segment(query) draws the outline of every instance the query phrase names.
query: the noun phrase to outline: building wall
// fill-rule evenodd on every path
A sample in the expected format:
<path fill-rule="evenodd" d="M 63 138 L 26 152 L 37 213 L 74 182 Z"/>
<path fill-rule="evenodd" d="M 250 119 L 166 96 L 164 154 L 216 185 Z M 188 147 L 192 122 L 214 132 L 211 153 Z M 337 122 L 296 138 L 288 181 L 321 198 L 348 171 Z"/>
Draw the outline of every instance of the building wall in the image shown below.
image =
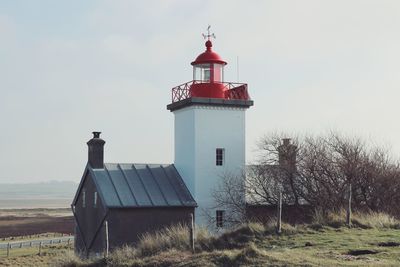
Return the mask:
<path fill-rule="evenodd" d="M 98 251 L 98 242 L 94 242 L 98 231 L 102 227 L 102 223 L 106 213 L 106 209 L 103 204 L 99 195 L 98 194 L 97 200 L 97 204 L 94 208 L 94 192 L 96 192 L 96 188 L 90 174 L 87 174 L 80 192 L 75 205 L 75 211 L 74 213 L 76 222 L 75 241 L 75 249 L 77 253 L 82 254 L 86 254 L 88 248 L 90 252 Z M 86 205 L 87 206 L 83 207 L 83 193 L 85 190 Z"/>
<path fill-rule="evenodd" d="M 190 214 L 194 214 L 194 208 L 189 208 L 183 207 L 181 208 L 151 208 L 129 209 L 110 209 L 107 218 L 109 229 L 109 244 L 111 250 L 125 244 L 134 244 L 138 241 L 140 236 L 146 232 L 150 232 L 164 228 L 164 227 L 180 223 L 189 225 L 190 221 Z M 104 235 L 104 232 L 99 234 Z"/>
<path fill-rule="evenodd" d="M 282 221 L 286 223 L 294 224 L 311 223 L 314 212 L 314 209 L 309 205 L 300 205 L 298 208 L 294 205 L 282 205 Z M 272 221 L 276 221 L 277 217 L 277 205 L 248 205 L 246 208 L 246 213 L 247 219 L 251 221 L 255 221 L 263 223 L 268 223 Z"/>
<path fill-rule="evenodd" d="M 245 108 L 221 106 L 199 105 L 195 105 L 174 111 L 175 117 L 175 165 L 195 199 L 198 205 L 196 212 L 196 224 L 203 225 L 208 225 L 208 217 L 204 214 L 206 213 L 215 218 L 214 202 L 212 196 L 212 192 L 220 182 L 222 175 L 241 175 L 245 165 Z M 225 152 L 224 166 L 216 166 L 216 148 L 223 148 Z"/>
<path fill-rule="evenodd" d="M 187 187 L 192 195 L 196 201 L 195 194 L 195 126 L 195 113 L 193 108 L 187 108 L 174 111 L 175 118 L 174 123 L 174 145 L 175 155 L 174 163 L 176 168 L 183 179 Z"/>

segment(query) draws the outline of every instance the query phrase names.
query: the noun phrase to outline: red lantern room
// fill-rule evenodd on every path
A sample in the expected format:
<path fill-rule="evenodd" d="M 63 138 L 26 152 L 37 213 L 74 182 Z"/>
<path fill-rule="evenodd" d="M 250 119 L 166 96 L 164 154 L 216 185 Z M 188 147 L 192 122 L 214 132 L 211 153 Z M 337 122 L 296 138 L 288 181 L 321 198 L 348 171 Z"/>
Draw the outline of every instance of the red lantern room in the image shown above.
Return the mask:
<path fill-rule="evenodd" d="M 196 60 L 191 63 L 193 66 L 193 81 L 195 81 L 190 90 L 192 98 L 193 97 L 222 98 L 226 97 L 225 96 L 223 80 L 224 76 L 224 67 L 227 63 L 221 59 L 221 57 L 216 53 L 212 51 L 212 43 L 209 39 L 205 44 L 206 46 L 206 51 L 199 55 Z"/>
<path fill-rule="evenodd" d="M 224 68 L 227 63 L 216 53 L 212 49 L 212 43 L 210 39 L 211 37 L 215 38 L 215 34 L 210 34 L 209 27 L 208 28 L 208 34 L 203 34 L 203 37 L 207 39 L 205 44 L 206 48 L 206 51 L 200 54 L 191 64 L 193 67 L 193 80 L 184 84 L 178 86 L 172 89 L 172 103 L 174 103 L 189 98 L 203 98 L 235 100 L 250 100 L 247 90 L 247 84 L 227 82 L 224 81 Z"/>

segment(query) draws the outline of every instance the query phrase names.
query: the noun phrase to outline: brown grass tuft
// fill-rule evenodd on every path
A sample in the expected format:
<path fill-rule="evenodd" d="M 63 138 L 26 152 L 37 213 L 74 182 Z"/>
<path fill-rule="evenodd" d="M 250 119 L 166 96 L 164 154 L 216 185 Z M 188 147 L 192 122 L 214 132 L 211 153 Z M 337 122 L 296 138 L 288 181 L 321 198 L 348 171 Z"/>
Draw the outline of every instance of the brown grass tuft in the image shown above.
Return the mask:
<path fill-rule="evenodd" d="M 137 246 L 137 254 L 144 256 L 153 255 L 161 251 L 165 251 L 173 248 L 176 249 L 185 251 L 190 249 L 189 240 L 189 231 L 188 227 L 184 225 L 180 224 L 168 227 L 154 233 L 147 233 L 141 236 L 140 240 Z"/>
<path fill-rule="evenodd" d="M 354 212 L 352 215 L 352 219 L 351 221 L 353 226 L 367 229 L 370 228 L 375 228 L 379 229 L 384 228 L 400 229 L 400 221 L 389 215 L 385 213 L 379 212 Z M 319 228 L 323 228 L 323 226 L 328 226 L 338 228 L 346 226 L 346 211 L 343 209 L 335 212 L 330 212 L 326 214 L 320 211 L 317 211 L 314 213 L 313 220 L 311 227 L 315 229 Z"/>

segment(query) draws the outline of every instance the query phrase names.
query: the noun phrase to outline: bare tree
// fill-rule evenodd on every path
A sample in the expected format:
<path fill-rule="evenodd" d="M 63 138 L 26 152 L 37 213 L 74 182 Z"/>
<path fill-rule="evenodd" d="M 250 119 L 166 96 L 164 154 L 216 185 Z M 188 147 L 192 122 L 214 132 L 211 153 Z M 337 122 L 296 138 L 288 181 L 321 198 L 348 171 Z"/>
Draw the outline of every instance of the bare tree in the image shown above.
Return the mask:
<path fill-rule="evenodd" d="M 215 204 L 215 207 L 212 207 L 212 210 L 216 209 L 220 209 L 226 211 L 224 220 L 226 224 L 230 225 L 234 225 L 242 223 L 246 220 L 246 198 L 245 200 L 246 192 L 245 179 L 244 175 L 236 176 L 227 173 L 221 176 L 221 181 L 217 188 L 216 187 L 212 193 Z M 215 220 L 214 216 L 208 215 L 210 224 L 214 224 Z"/>
<path fill-rule="evenodd" d="M 350 138 L 333 132 L 326 135 L 296 137 L 289 143 L 286 135 L 276 133 L 264 136 L 258 144 L 259 150 L 259 156 L 255 164 L 247 167 L 245 176 L 235 177 L 227 175 L 222 178 L 220 187 L 214 192 L 214 198 L 218 206 L 223 206 L 232 211 L 234 215 L 226 215 L 232 223 L 246 220 L 246 204 L 263 205 L 277 205 L 279 197 L 279 192 L 282 192 L 282 203 L 288 205 L 293 205 L 300 209 L 303 204 L 311 205 L 315 209 L 321 210 L 325 212 L 345 208 L 351 205 L 351 209 L 362 210 L 384 211 L 396 216 L 400 216 L 400 208 L 397 204 L 400 200 L 400 170 L 399 163 L 391 158 L 387 150 L 377 147 L 371 147 L 359 138 Z M 349 188 L 351 188 L 351 199 L 349 203 Z"/>

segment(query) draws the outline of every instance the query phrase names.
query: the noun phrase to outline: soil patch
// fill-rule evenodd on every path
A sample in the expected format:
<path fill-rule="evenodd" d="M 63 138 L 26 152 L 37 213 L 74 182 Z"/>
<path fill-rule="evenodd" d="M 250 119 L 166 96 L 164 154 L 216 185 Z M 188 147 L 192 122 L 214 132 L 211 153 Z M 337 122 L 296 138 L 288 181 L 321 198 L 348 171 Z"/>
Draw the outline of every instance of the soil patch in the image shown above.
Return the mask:
<path fill-rule="evenodd" d="M 372 250 L 365 249 L 363 250 L 351 250 L 346 254 L 354 256 L 364 255 L 375 254 L 379 253 L 379 252 Z"/>
<path fill-rule="evenodd" d="M 44 216 L 24 217 L 10 216 L 4 217 L 0 217 L 0 238 L 9 237 L 25 236 L 30 235 L 52 232 L 56 233 L 60 233 L 69 234 L 74 233 L 74 220 L 72 216 L 58 217 L 54 217 L 46 215 L 42 215 Z"/>
<path fill-rule="evenodd" d="M 393 247 L 400 246 L 400 242 L 389 241 L 387 242 L 382 242 L 378 243 L 378 246 L 385 247 Z"/>

